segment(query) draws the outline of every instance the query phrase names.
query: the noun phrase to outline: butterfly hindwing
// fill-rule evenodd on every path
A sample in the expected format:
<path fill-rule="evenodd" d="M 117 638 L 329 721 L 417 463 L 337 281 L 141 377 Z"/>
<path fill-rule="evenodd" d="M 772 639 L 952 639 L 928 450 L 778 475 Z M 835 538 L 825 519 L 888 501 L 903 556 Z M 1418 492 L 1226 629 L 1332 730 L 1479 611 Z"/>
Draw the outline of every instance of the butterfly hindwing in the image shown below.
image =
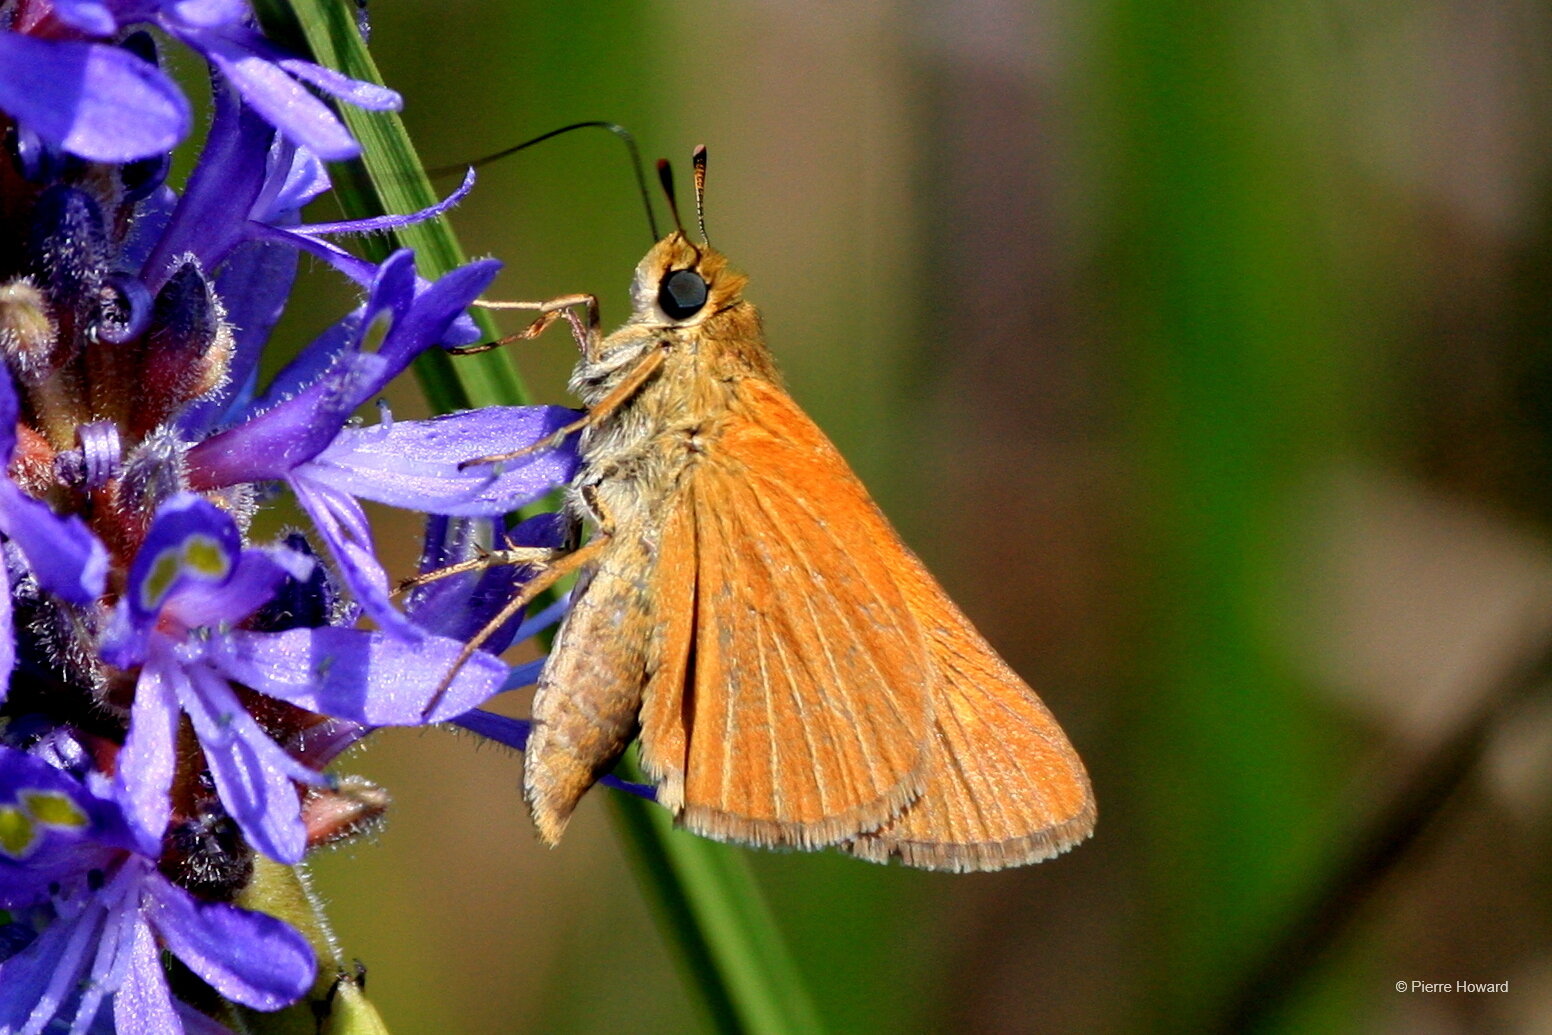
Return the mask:
<path fill-rule="evenodd" d="M 954 871 L 991 870 L 1040 861 L 1069 849 L 1092 833 L 1096 806 L 1084 766 L 1049 710 L 987 643 L 916 558 L 908 553 L 900 561 L 901 583 L 931 647 L 937 678 L 933 692 L 933 729 L 927 774 L 922 794 L 905 812 L 881 829 L 853 840 L 846 847 L 855 854 L 878 862 L 897 856 L 911 866 Z"/>

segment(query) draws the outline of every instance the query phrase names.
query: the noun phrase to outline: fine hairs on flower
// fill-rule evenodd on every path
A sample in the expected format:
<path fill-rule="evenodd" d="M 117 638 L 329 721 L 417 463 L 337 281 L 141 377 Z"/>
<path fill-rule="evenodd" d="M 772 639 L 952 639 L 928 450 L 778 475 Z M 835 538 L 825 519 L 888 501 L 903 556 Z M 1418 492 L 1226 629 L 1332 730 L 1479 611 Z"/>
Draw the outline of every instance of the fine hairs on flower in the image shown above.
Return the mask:
<path fill-rule="evenodd" d="M 576 416 L 564 407 L 498 407 L 363 427 L 355 416 L 421 353 L 475 340 L 465 312 L 499 269 L 488 259 L 427 279 L 408 250 L 369 262 L 335 244 L 338 234 L 395 228 L 446 210 L 473 182 L 425 212 L 316 225 L 302 222 L 302 208 L 331 187 L 323 163 L 354 157 L 360 147 L 316 90 L 363 109 L 398 108 L 397 94 L 293 57 L 263 37 L 244 3 L 23 1 L 0 34 L 0 66 L 28 68 L 27 77 L 0 77 L 0 236 L 0 450 L 6 462 L 0 488 L 0 906 L 0 1031 L 210 1032 L 237 1025 L 235 1010 L 276 1011 L 327 985 L 343 965 L 326 931 L 312 940 L 251 898 L 256 872 L 299 864 L 311 850 L 369 830 L 389 803 L 381 787 L 324 769 L 374 728 L 460 719 L 509 684 L 509 668 L 487 649 L 457 666 L 465 628 L 479 628 L 516 591 L 521 569 L 477 571 L 398 601 L 376 550 L 363 499 L 427 515 L 437 531 L 427 565 L 459 562 L 501 519 L 571 478 L 577 459 L 567 444 L 500 467 L 463 461 L 547 438 Z M 207 135 L 181 191 L 167 181 L 172 152 L 191 134 L 192 110 L 146 27 L 210 65 L 213 109 Z M 300 276 L 346 277 L 362 300 L 309 342 L 275 340 L 274 328 Z M 287 496 L 307 523 L 276 541 L 255 541 L 250 530 Z M 548 523 L 512 533 L 545 544 L 556 533 Z"/>

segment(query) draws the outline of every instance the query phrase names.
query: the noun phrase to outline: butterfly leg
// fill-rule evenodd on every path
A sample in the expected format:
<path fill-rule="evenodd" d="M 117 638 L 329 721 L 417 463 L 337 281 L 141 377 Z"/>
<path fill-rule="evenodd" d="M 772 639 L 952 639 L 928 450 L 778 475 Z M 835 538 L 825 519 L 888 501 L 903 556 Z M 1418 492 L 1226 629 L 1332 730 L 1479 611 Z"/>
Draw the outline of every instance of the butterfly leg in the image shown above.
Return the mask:
<path fill-rule="evenodd" d="M 602 418 L 630 400 L 662 366 L 666 356 L 665 349 L 655 348 L 643 357 L 624 379 L 596 404 L 578 419 L 565 425 L 544 439 L 518 450 L 503 454 L 496 454 L 468 459 L 459 464 L 460 470 L 474 465 L 506 462 L 538 452 L 558 447 L 566 438 Z"/>
<path fill-rule="evenodd" d="M 543 569 L 568 551 L 547 547 L 512 547 L 497 549 L 479 547 L 475 557 L 400 580 L 394 589 L 395 594 L 401 594 L 449 577 L 476 572 L 499 566 L 525 566 Z"/>
<path fill-rule="evenodd" d="M 598 343 L 601 339 L 601 321 L 597 298 L 591 294 L 577 293 L 538 302 L 477 300 L 473 305 L 486 309 L 535 311 L 539 314 L 527 328 L 514 334 L 488 342 L 446 350 L 453 355 L 474 355 L 513 343 L 538 338 L 557 318 L 564 318 L 570 326 L 573 338 L 584 355 L 590 357 L 596 356 Z M 576 314 L 576 306 L 582 306 L 587 312 L 586 323 Z"/>
<path fill-rule="evenodd" d="M 553 558 L 537 572 L 489 622 L 465 644 L 432 696 L 422 714 L 430 714 L 437 707 L 457 672 L 491 636 L 523 608 L 563 578 L 597 559 L 609 545 L 610 537 L 600 530 L 582 547 Z M 517 563 L 531 564 L 533 560 L 525 553 Z M 492 556 L 507 551 L 491 551 Z M 485 566 L 502 562 L 491 560 Z M 516 548 L 510 553 L 518 554 Z"/>

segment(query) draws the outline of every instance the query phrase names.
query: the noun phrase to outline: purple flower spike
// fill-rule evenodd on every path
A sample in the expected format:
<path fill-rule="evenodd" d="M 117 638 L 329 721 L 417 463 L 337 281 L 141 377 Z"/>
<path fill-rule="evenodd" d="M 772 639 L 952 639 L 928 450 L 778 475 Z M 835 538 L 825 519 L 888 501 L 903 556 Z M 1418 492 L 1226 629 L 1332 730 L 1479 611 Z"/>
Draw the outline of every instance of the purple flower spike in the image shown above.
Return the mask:
<path fill-rule="evenodd" d="M 407 250 L 378 261 L 345 250 L 342 235 L 377 233 L 436 216 L 463 200 L 474 180 L 420 213 L 304 224 L 303 208 L 330 188 L 327 163 L 359 151 L 332 106 L 397 107 L 399 95 L 286 54 L 263 37 L 249 0 L 19 0 L 0 15 L 0 126 L 9 128 L 12 175 L 0 182 L 11 247 L 0 250 L 0 466 L 0 1033 L 218 1035 L 235 1007 L 273 1011 L 297 1000 L 319 977 L 310 943 L 281 920 L 234 905 L 273 901 L 256 878 L 260 864 L 297 865 L 307 852 L 369 831 L 388 796 L 361 778 L 323 775 L 348 748 L 382 726 L 470 720 L 490 697 L 534 678 L 539 662 L 509 668 L 498 649 L 560 620 L 565 600 L 511 616 L 473 651 L 467 646 L 518 594 L 531 568 L 478 565 L 394 601 L 364 507 L 367 500 L 415 510 L 446 531 L 422 559 L 431 566 L 468 561 L 484 545 L 559 548 L 575 536 L 557 514 L 506 526 L 512 513 L 575 475 L 575 436 L 553 439 L 577 414 L 562 407 L 499 407 L 424 421 L 361 422 L 362 411 L 423 351 L 479 340 L 467 308 L 489 284 L 499 264 L 478 261 L 428 282 Z M 305 349 L 271 345 L 295 282 L 320 264 L 298 262 L 305 252 L 358 286 L 360 303 Z M 191 47 L 209 68 L 212 116 L 192 165 L 170 149 L 190 132 L 190 104 L 161 66 L 158 47 Z M 286 489 L 317 530 L 287 532 L 272 546 L 250 541 L 252 527 L 273 527 L 267 505 Z M 266 387 L 278 354 L 291 359 Z"/>
<path fill-rule="evenodd" d="M 375 558 L 370 530 L 357 496 L 440 514 L 492 514 L 515 510 L 570 476 L 576 464 L 573 447 L 546 450 L 507 465 L 462 468 L 462 460 L 518 449 L 542 440 L 575 416 L 561 407 L 488 409 L 428 422 L 391 423 L 363 433 L 344 428 L 351 415 L 425 350 L 438 344 L 452 323 L 495 276 L 496 262 L 467 265 L 426 286 L 416 282 L 411 252 L 401 251 L 383 263 L 364 309 L 299 357 L 241 423 L 195 446 L 187 455 L 190 484 L 199 491 L 266 479 L 286 481 L 323 536 L 345 580 L 369 615 L 382 627 L 413 639 L 420 633 L 389 601 L 387 574 Z M 363 352 L 369 327 L 384 320 L 388 324 L 377 352 Z"/>
<path fill-rule="evenodd" d="M 103 653 L 122 668 L 140 664 L 129 734 L 120 756 L 116 784 L 126 810 L 146 834 L 159 837 L 173 814 L 169 793 L 176 770 L 176 737 L 180 713 L 188 715 L 206 757 L 220 800 L 255 848 L 282 862 L 298 862 L 306 843 L 295 783 L 322 785 L 328 781 L 291 756 L 246 711 L 233 688 L 234 683 L 319 714 L 370 726 L 413 725 L 444 720 L 478 705 L 500 689 L 508 670 L 496 659 L 482 653 L 453 670 L 463 644 L 447 637 L 425 636 L 413 642 L 387 634 L 332 626 L 288 628 L 275 633 L 228 628 L 222 635 L 201 635 L 202 628 L 235 625 L 256 612 L 286 584 L 308 582 L 312 560 L 288 550 L 243 549 L 233 519 L 201 497 L 186 493 L 163 504 L 131 568 L 129 583 L 104 640 Z"/>

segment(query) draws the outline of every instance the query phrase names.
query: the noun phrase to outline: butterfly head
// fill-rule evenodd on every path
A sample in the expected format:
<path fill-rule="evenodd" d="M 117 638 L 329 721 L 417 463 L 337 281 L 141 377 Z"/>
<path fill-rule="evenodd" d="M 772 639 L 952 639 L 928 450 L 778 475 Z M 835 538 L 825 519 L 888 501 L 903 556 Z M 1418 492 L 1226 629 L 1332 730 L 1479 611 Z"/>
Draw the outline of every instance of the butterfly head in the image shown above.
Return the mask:
<path fill-rule="evenodd" d="M 730 267 L 725 256 L 707 244 L 694 244 L 683 231 L 676 230 L 653 247 L 637 267 L 632 289 L 635 322 L 662 327 L 686 327 L 699 326 L 743 305 L 742 292 L 748 278 Z"/>
<path fill-rule="evenodd" d="M 674 192 L 672 170 L 667 160 L 658 160 L 658 174 L 677 229 L 657 243 L 638 265 L 632 289 L 633 323 L 655 327 L 699 328 L 707 334 L 738 333 L 733 325 L 748 323 L 748 306 L 743 303 L 742 290 L 748 278 L 730 268 L 724 255 L 710 246 L 705 230 L 704 203 L 706 148 L 697 146 L 692 156 L 697 221 L 702 243 L 692 243 L 683 226 Z"/>

